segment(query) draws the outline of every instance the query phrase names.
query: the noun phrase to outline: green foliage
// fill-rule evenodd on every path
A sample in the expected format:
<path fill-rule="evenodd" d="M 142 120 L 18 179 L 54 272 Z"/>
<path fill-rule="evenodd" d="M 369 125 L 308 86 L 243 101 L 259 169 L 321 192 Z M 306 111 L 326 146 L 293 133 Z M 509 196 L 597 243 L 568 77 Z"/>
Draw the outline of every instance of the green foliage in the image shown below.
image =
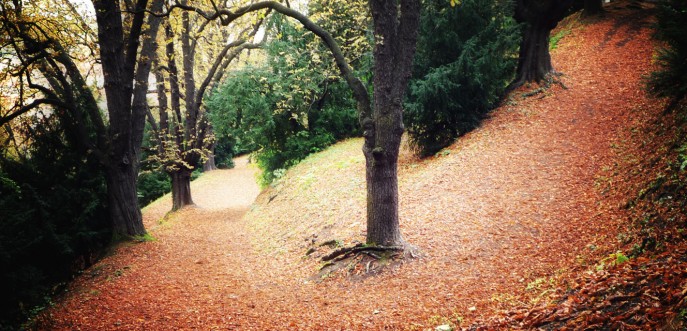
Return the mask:
<path fill-rule="evenodd" d="M 684 99 L 687 94 L 687 49 L 687 25 L 684 24 L 687 19 L 687 3 L 683 0 L 663 0 L 658 7 L 656 29 L 656 37 L 660 40 L 665 42 L 666 47 L 659 49 L 656 60 L 659 66 L 659 70 L 651 74 L 647 82 L 649 91 L 655 96 L 672 98 L 676 102 Z"/>
<path fill-rule="evenodd" d="M 171 191 L 171 180 L 168 174 L 160 170 L 146 170 L 141 172 L 140 171 L 137 181 L 138 202 L 140 206 L 145 206 L 158 198 Z"/>
<path fill-rule="evenodd" d="M 687 170 L 687 143 L 685 143 L 679 148 L 678 149 L 678 159 L 679 167 L 680 171 L 685 171 L 686 168 Z"/>
<path fill-rule="evenodd" d="M 27 127 L 20 133 L 33 141 L 24 155 L 0 155 L 0 238 L 0 330 L 12 329 L 50 303 L 49 299 L 74 273 L 93 262 L 110 240 L 105 184 L 98 162 L 80 151 L 74 137 L 64 134 L 62 123 L 53 116 L 41 118 L 42 114 L 30 121 L 41 125 Z"/>
<path fill-rule="evenodd" d="M 277 15 L 271 24 L 271 30 L 277 38 L 266 47 L 267 58 L 264 66 L 250 67 L 230 73 L 223 85 L 208 98 L 206 103 L 210 111 L 210 117 L 219 143 L 232 154 L 254 152 L 256 162 L 263 171 L 260 180 L 262 185 L 266 185 L 283 175 L 285 169 L 296 164 L 310 154 L 321 150 L 338 140 L 359 134 L 355 104 L 347 85 L 332 72 L 332 63 L 313 34 L 305 31 L 297 25 Z M 327 10 L 339 8 L 334 5 Z M 359 63 L 370 64 L 359 59 Z"/>
<path fill-rule="evenodd" d="M 406 104 L 405 122 L 409 132 L 411 145 L 422 155 L 431 155 L 452 143 L 455 138 L 475 128 L 498 101 L 514 73 L 516 62 L 516 53 L 520 36 L 518 27 L 512 18 L 512 7 L 503 2 L 491 0 L 463 0 L 461 7 L 448 7 L 442 0 L 431 0 L 424 3 L 413 77 L 409 86 L 409 93 Z"/>
<path fill-rule="evenodd" d="M 598 270 L 602 270 L 608 267 L 619 265 L 626 262 L 630 260 L 627 256 L 620 251 L 617 251 L 617 252 L 609 254 L 608 256 L 602 259 L 599 263 L 596 268 Z"/>
<path fill-rule="evenodd" d="M 231 140 L 227 139 L 217 139 L 214 151 L 215 161 L 217 168 L 222 169 L 232 169 L 235 165 L 233 160 L 234 154 L 233 147 L 234 145 Z"/>
<path fill-rule="evenodd" d="M 571 33 L 571 29 L 563 29 L 550 38 L 549 45 L 549 49 L 552 50 L 556 49 L 560 40 Z"/>

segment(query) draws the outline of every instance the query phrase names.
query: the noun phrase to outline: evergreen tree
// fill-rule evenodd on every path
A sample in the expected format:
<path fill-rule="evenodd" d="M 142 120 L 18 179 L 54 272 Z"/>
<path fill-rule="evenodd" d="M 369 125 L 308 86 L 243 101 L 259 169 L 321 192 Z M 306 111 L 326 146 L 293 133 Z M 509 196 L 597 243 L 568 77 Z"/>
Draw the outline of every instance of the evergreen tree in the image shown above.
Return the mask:
<path fill-rule="evenodd" d="M 106 185 L 102 169 L 96 157 L 79 152 L 77 147 L 79 138 L 66 129 L 73 119 L 68 112 L 50 111 L 40 111 L 25 122 L 13 124 L 12 134 L 23 139 L 21 147 L 3 140 L 0 148 L 0 330 L 11 330 L 49 304 L 49 297 L 76 272 L 91 265 L 111 239 L 108 219 Z M 2 129 L 10 130 L 8 124 Z"/>
<path fill-rule="evenodd" d="M 449 7 L 444 0 L 429 0 L 423 7 L 417 53 L 415 59 L 413 79 L 410 84 L 406 107 L 405 120 L 412 146 L 423 156 L 430 155 L 453 142 L 455 138 L 476 127 L 501 96 L 514 73 L 519 36 L 518 26 L 512 18 L 512 7 L 505 2 L 490 0 L 465 0 L 460 7 Z"/>

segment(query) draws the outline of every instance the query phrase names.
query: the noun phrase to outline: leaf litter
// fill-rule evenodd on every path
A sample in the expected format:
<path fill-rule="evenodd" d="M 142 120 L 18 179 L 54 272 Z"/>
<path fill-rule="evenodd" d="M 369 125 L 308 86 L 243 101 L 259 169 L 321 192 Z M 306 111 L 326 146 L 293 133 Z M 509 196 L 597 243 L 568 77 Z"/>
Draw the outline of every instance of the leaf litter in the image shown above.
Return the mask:
<path fill-rule="evenodd" d="M 641 78 L 652 70 L 653 44 L 646 14 L 628 25 L 636 11 L 617 7 L 604 18 L 584 24 L 571 24 L 571 32 L 560 41 L 552 56 L 562 82 L 531 96 L 522 96 L 539 87 L 531 86 L 513 92 L 482 126 L 437 155 L 420 161 L 404 146 L 399 163 L 400 217 L 404 238 L 421 251 L 421 258 L 397 261 L 371 275 L 357 263 L 338 271 L 319 273 L 322 257 L 336 248 L 365 241 L 365 181 L 361 139 L 347 140 L 309 158 L 289 171 L 285 177 L 261 192 L 255 183 L 256 168 L 239 158 L 235 169 L 209 172 L 191 184 L 196 206 L 165 216 L 172 203 L 167 195 L 144 209 L 145 224 L 156 241 L 119 245 L 113 253 L 85 271 L 37 322 L 37 330 L 427 330 L 442 325 L 483 330 L 523 328 L 580 329 L 607 326 L 630 330 L 648 320 L 632 320 L 639 313 L 666 321 L 678 314 L 661 308 L 684 303 L 686 266 L 683 246 L 650 260 L 641 257 L 597 270 L 599 263 L 622 247 L 616 236 L 625 229 L 632 212 L 621 205 L 643 176 L 625 183 L 617 173 L 627 169 L 627 157 L 617 146 L 641 153 L 630 132 L 660 114 L 660 104 L 644 95 Z"/>

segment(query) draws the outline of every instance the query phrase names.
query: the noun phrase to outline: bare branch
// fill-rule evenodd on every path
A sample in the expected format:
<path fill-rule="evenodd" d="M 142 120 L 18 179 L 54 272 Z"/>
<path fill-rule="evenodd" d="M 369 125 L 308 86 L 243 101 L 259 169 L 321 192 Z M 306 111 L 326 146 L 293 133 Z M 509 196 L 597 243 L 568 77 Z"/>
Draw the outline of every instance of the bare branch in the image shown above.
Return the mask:
<path fill-rule="evenodd" d="M 1 126 L 26 113 L 42 105 L 46 104 L 51 105 L 62 108 L 67 109 L 70 107 L 66 104 L 59 100 L 55 99 L 42 98 L 34 100 L 32 103 L 23 106 L 19 108 L 19 109 L 4 117 L 0 118 L 0 126 Z"/>

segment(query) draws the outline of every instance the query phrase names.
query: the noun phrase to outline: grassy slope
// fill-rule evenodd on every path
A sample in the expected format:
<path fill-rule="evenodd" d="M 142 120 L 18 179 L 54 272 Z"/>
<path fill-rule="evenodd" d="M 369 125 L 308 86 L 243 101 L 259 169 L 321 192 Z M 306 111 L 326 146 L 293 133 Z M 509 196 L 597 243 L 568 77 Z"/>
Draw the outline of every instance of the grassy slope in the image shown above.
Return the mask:
<path fill-rule="evenodd" d="M 679 234 L 672 243 L 665 239 L 672 235 L 646 228 L 646 215 L 652 215 L 652 219 L 671 219 L 676 230 L 684 225 L 684 199 L 675 203 L 683 208 L 663 207 L 667 214 L 657 215 L 658 207 L 643 195 L 637 200 L 637 195 L 654 186 L 656 177 L 684 177 L 684 173 L 668 170 L 676 158 L 680 135 L 685 135 L 674 117 L 661 118 L 655 104 L 618 99 L 614 103 L 630 102 L 624 105 L 631 115 L 615 120 L 629 122 L 618 126 L 617 139 L 608 142 L 614 156 L 609 162 L 598 165 L 594 182 L 588 191 L 601 197 L 597 217 L 614 226 L 594 228 L 596 241 L 590 240 L 587 247 L 602 248 L 593 253 L 579 251 L 577 262 L 566 260 L 564 270 L 572 271 L 559 280 L 552 276 L 534 278 L 535 272 L 524 278 L 526 284 L 540 289 L 536 280 L 548 280 L 562 287 L 544 286 L 531 296 L 556 294 L 545 300 L 538 299 L 518 308 L 513 308 L 509 318 L 492 320 L 483 328 L 517 328 L 526 325 L 550 328 L 569 326 L 616 327 L 621 324 L 602 324 L 612 316 L 630 318 L 619 314 L 645 304 L 655 304 L 658 318 L 649 328 L 670 322 L 685 309 L 684 294 L 661 299 L 654 303 L 631 299 L 611 302 L 604 306 L 581 305 L 575 315 L 569 311 L 560 310 L 568 288 L 583 292 L 577 299 L 602 302 L 614 293 L 600 290 L 610 279 L 616 282 L 639 280 L 643 275 L 634 271 L 666 272 L 665 247 L 683 246 Z M 294 257 L 303 256 L 308 249 L 328 240 L 339 240 L 347 244 L 364 240 L 365 201 L 364 164 L 360 139 L 351 139 L 310 157 L 289 171 L 286 176 L 262 193 L 247 218 L 256 238 L 255 243 L 261 250 L 294 262 Z M 513 107 L 503 107 L 496 112 L 496 118 L 435 157 L 425 160 L 417 160 L 404 148 L 400 164 L 401 215 L 403 232 L 412 243 L 422 242 L 424 251 L 431 251 L 435 241 L 422 239 L 428 226 L 449 230 L 455 225 L 442 219 L 441 213 L 467 215 L 455 193 L 460 182 L 452 179 L 463 171 L 458 164 L 483 153 L 505 147 L 489 138 L 503 131 L 517 132 L 525 127 L 538 124 L 540 110 L 537 101 L 513 101 Z M 561 48 L 573 58 L 580 47 L 589 47 L 584 40 L 574 38 L 596 26 L 570 21 L 558 30 L 566 32 Z M 638 247 L 646 251 L 625 266 L 608 267 L 610 254 L 618 250 L 629 256 Z M 678 288 L 684 284 L 684 278 L 678 275 L 674 280 L 663 283 L 649 282 L 644 284 L 647 293 L 657 293 L 651 286 Z M 617 33 L 629 33 L 628 39 L 617 41 L 618 48 L 629 41 L 635 31 L 621 32 L 622 24 L 607 32 L 603 44 L 610 43 Z M 646 318 L 657 318 L 651 312 L 635 310 L 633 314 L 644 314 L 629 324 L 648 323 Z M 427 201 L 426 190 L 431 190 L 431 197 L 448 197 L 443 201 Z M 657 241 L 664 248 L 655 251 L 645 245 Z M 665 196 L 661 190 L 652 190 L 656 201 Z M 641 286 L 621 293 L 627 295 L 640 293 Z M 521 185 L 533 178 L 512 178 Z M 585 311 L 594 309 L 605 318 L 594 319 L 594 313 Z M 313 269 L 317 264 L 314 258 L 304 262 Z M 526 312 L 534 308 L 548 318 Z M 583 293 L 595 290 L 596 298 Z M 672 185 L 667 189 L 685 193 Z M 502 293 L 513 300 L 523 298 Z M 680 268 L 681 263 L 673 263 L 670 268 Z M 499 204 L 485 197 L 485 203 Z M 490 214 L 476 216 L 476 222 Z M 613 303 L 620 312 L 613 314 Z M 540 98 L 549 98 L 551 93 L 546 93 Z M 439 209 L 427 205 L 440 204 Z M 598 274 L 593 273 L 603 264 Z M 579 56 L 573 61 L 582 61 Z"/>

